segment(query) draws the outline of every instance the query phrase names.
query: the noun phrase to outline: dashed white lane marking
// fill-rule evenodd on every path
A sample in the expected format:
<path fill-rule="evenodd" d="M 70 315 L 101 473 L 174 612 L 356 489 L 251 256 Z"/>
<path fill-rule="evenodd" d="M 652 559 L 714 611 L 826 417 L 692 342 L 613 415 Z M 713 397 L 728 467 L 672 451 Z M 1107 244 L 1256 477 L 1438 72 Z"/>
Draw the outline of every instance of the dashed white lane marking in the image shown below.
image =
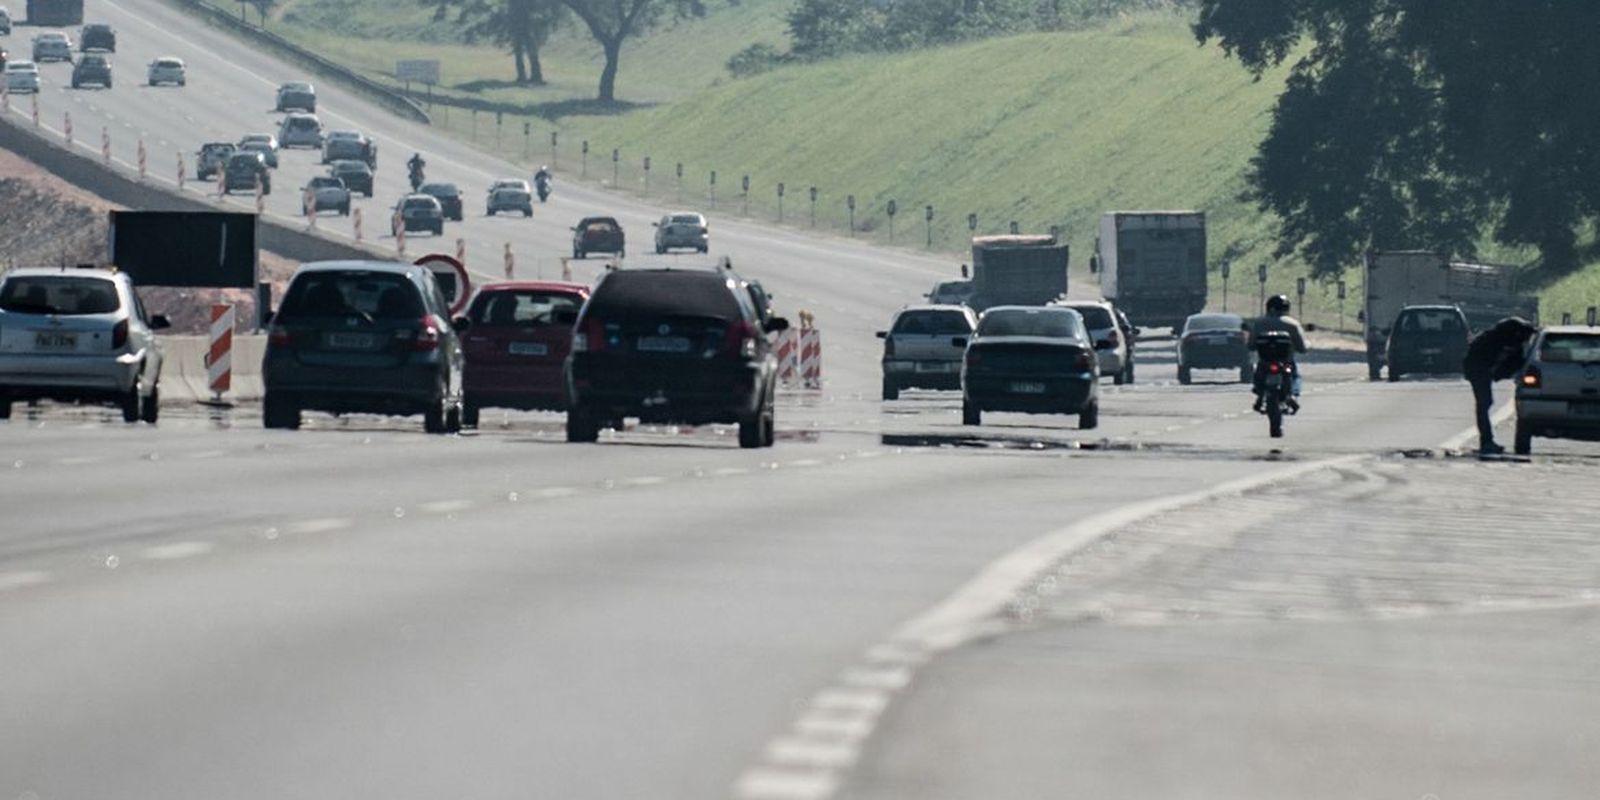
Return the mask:
<path fill-rule="evenodd" d="M 638 487 L 651 486 L 666 483 L 668 479 L 658 476 L 641 476 L 632 478 L 624 479 L 618 482 L 619 486 Z"/>
<path fill-rule="evenodd" d="M 879 691 L 852 689 L 831 689 L 819 693 L 812 701 L 812 708 L 825 711 L 866 715 L 877 715 L 888 705 L 888 695 Z"/>
<path fill-rule="evenodd" d="M 352 520 L 345 518 L 320 518 L 290 523 L 284 526 L 289 533 L 301 534 L 320 533 L 344 529 L 352 526 Z"/>
<path fill-rule="evenodd" d="M 821 800 L 832 796 L 837 789 L 837 779 L 830 770 L 799 771 L 776 769 L 759 769 L 749 771 L 740 778 L 735 788 L 735 795 L 743 800 Z"/>
<path fill-rule="evenodd" d="M 710 474 L 717 477 L 727 477 L 747 474 L 750 470 L 745 468 L 731 467 L 725 467 L 712 470 Z"/>
<path fill-rule="evenodd" d="M 800 459 L 789 463 L 791 467 L 812 467 L 822 465 L 824 462 L 818 459 Z"/>
<path fill-rule="evenodd" d="M 44 584 L 53 580 L 53 575 L 47 572 L 39 571 L 20 571 L 18 572 L 0 573 L 0 591 L 24 588 Z"/>
<path fill-rule="evenodd" d="M 106 461 L 108 457 L 96 455 L 97 456 L 86 456 L 64 457 L 56 460 L 56 463 L 63 466 L 77 466 L 98 463 Z"/>
<path fill-rule="evenodd" d="M 418 507 L 424 511 L 437 514 L 445 514 L 457 512 L 472 508 L 476 505 L 472 500 L 457 499 L 453 500 L 432 501 L 420 504 Z"/>
<path fill-rule="evenodd" d="M 569 487 L 550 487 L 534 491 L 532 496 L 543 499 L 550 499 L 574 496 L 579 493 L 577 489 Z"/>
<path fill-rule="evenodd" d="M 210 450 L 208 451 L 202 451 L 189 454 L 186 458 L 198 460 L 218 458 L 228 455 L 228 451 L 222 450 Z"/>
<path fill-rule="evenodd" d="M 147 560 L 176 560 L 203 555 L 215 549 L 215 543 L 200 541 L 186 541 L 150 547 L 140 552 L 140 557 Z"/>
<path fill-rule="evenodd" d="M 766 758 L 771 764 L 792 767 L 816 767 L 837 769 L 851 766 L 859 756 L 859 749 L 851 744 L 817 741 L 809 739 L 783 738 L 770 743 L 766 750 Z"/>

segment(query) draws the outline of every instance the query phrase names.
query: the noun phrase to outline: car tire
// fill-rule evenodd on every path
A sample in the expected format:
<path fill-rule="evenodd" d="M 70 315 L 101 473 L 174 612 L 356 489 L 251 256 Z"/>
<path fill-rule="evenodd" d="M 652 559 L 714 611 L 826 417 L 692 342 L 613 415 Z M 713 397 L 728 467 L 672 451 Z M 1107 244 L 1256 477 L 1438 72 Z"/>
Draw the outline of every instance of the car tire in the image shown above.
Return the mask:
<path fill-rule="evenodd" d="M 424 431 L 429 434 L 443 434 L 448 432 L 446 417 L 446 411 L 443 398 L 425 409 L 423 423 Z"/>
<path fill-rule="evenodd" d="M 698 248 L 699 252 L 703 254 L 708 253 L 710 247 L 706 246 L 702 246 Z"/>
<path fill-rule="evenodd" d="M 457 403 L 452 405 L 445 413 L 444 429 L 446 434 L 458 434 L 462 430 L 463 424 L 463 409 L 461 404 Z"/>
<path fill-rule="evenodd" d="M 74 79 L 71 83 L 71 88 L 75 90 L 81 88 L 79 82 Z"/>
<path fill-rule="evenodd" d="M 112 81 L 108 80 L 104 85 L 104 89 L 110 90 L 114 87 Z"/>
<path fill-rule="evenodd" d="M 667 248 L 659 246 L 658 245 L 655 249 L 657 255 L 665 255 L 667 251 Z"/>
<path fill-rule="evenodd" d="M 766 427 L 771 417 L 771 409 L 764 406 L 754 413 L 739 420 L 739 447 L 747 449 L 758 448 L 766 446 Z"/>
<path fill-rule="evenodd" d="M 970 426 L 977 426 L 981 425 L 981 410 L 969 400 L 964 400 L 962 407 L 962 417 L 963 425 Z"/>
<path fill-rule="evenodd" d="M 182 87 L 186 86 L 186 80 L 181 80 L 177 81 L 177 86 Z"/>
<path fill-rule="evenodd" d="M 586 258 L 586 252 L 582 250 L 578 249 L 574 249 L 573 258 L 577 260 L 582 260 Z"/>
<path fill-rule="evenodd" d="M 120 403 L 123 420 L 128 423 L 134 423 L 139 421 L 142 414 L 144 401 L 142 379 L 136 377 L 133 386 L 122 398 Z"/>
<path fill-rule="evenodd" d="M 480 421 L 480 405 L 469 396 L 464 399 L 462 410 L 462 424 L 468 427 L 475 429 L 479 427 Z"/>
<path fill-rule="evenodd" d="M 292 399 L 279 393 L 269 391 L 264 394 L 262 407 L 263 411 L 263 428 L 270 429 L 298 430 L 301 423 L 301 412 Z"/>
<path fill-rule="evenodd" d="M 1238 372 L 1239 383 L 1253 383 L 1253 369 L 1251 365 L 1241 365 Z"/>
<path fill-rule="evenodd" d="M 1178 369 L 1178 380 L 1181 385 L 1190 385 L 1192 378 L 1191 371 L 1189 367 L 1180 366 Z"/>
<path fill-rule="evenodd" d="M 592 443 L 598 441 L 599 425 L 592 412 L 577 404 L 568 409 L 566 423 L 566 438 L 569 443 Z"/>
<path fill-rule="evenodd" d="M 145 399 L 140 415 L 141 420 L 152 425 L 158 423 L 160 401 L 159 384 L 152 387 L 149 397 Z"/>
<path fill-rule="evenodd" d="M 1533 436 L 1532 431 L 1519 422 L 1516 427 L 1514 436 L 1513 451 L 1516 455 L 1523 456 L 1531 455 L 1532 440 Z"/>
<path fill-rule="evenodd" d="M 1387 381 L 1391 383 L 1399 382 L 1403 376 L 1403 372 L 1397 370 L 1391 365 L 1387 371 Z"/>
<path fill-rule="evenodd" d="M 1125 380 L 1125 371 L 1120 371 L 1113 375 L 1113 385 L 1120 386 L 1124 384 Z"/>
<path fill-rule="evenodd" d="M 1079 424 L 1078 426 L 1080 430 L 1092 430 L 1098 427 L 1098 403 L 1094 402 L 1084 407 L 1079 414 Z"/>
<path fill-rule="evenodd" d="M 897 384 L 889 379 L 885 378 L 882 384 L 882 399 L 885 401 L 893 401 L 898 399 L 900 390 Z"/>
<path fill-rule="evenodd" d="M 1378 362 L 1368 361 L 1368 374 L 1369 382 L 1376 382 L 1380 380 L 1382 366 Z"/>
<path fill-rule="evenodd" d="M 340 211 L 341 216 L 349 216 L 351 212 L 351 205 L 347 202 L 341 206 Z"/>
<path fill-rule="evenodd" d="M 530 207 L 523 209 L 523 213 L 526 218 L 531 218 L 533 215 L 533 211 L 530 205 Z"/>
<path fill-rule="evenodd" d="M 11 418 L 12 400 L 7 397 L 0 397 L 0 420 L 7 420 Z"/>

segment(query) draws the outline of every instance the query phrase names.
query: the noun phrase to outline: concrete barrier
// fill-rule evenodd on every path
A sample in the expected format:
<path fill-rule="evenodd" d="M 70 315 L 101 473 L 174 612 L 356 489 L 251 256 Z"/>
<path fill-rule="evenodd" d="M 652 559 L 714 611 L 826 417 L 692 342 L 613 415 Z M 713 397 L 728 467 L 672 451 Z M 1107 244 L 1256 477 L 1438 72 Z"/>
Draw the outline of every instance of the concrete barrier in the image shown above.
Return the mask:
<path fill-rule="evenodd" d="M 209 348 L 209 337 L 205 335 L 165 335 L 159 337 L 164 351 L 164 358 L 160 381 L 163 402 L 193 403 L 212 400 L 212 394 L 208 387 L 208 371 L 205 361 Z M 232 391 L 222 398 L 235 403 L 259 401 L 264 391 L 260 371 L 265 345 L 265 335 L 236 335 L 232 343 Z"/>

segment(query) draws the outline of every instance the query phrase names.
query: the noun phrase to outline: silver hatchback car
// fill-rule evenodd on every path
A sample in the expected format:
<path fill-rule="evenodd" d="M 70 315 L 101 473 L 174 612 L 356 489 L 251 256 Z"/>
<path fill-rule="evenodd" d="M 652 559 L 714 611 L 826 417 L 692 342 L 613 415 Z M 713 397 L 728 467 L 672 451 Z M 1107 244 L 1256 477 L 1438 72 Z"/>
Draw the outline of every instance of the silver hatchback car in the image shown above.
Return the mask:
<path fill-rule="evenodd" d="M 1553 326 L 1542 331 L 1531 345 L 1526 363 L 1516 382 L 1516 423 L 1514 449 L 1518 455 L 1529 455 L 1534 437 L 1600 440 L 1600 327 L 1574 326 Z"/>
<path fill-rule="evenodd" d="M 655 248 L 657 254 L 665 254 L 671 249 L 691 249 L 701 253 L 709 252 L 709 234 L 708 223 L 705 217 L 697 212 L 674 212 L 664 216 L 656 223 Z"/>
<path fill-rule="evenodd" d="M 13 270 L 0 278 L 0 419 L 10 418 L 12 402 L 39 399 L 119 405 L 126 421 L 156 422 L 159 410 L 159 377 L 164 353 L 154 331 L 170 326 L 163 315 L 147 315 L 126 273 L 97 269 L 26 268 Z"/>
<path fill-rule="evenodd" d="M 291 113 L 283 119 L 277 136 L 279 147 L 284 149 L 297 148 L 322 149 L 324 141 L 322 124 L 315 115 L 302 113 Z"/>
<path fill-rule="evenodd" d="M 956 390 L 960 388 L 960 373 L 967 342 L 977 325 L 977 317 L 969 307 L 956 305 L 909 306 L 896 314 L 888 330 L 878 332 L 877 337 L 884 339 L 882 393 L 883 400 L 896 400 L 903 389 L 916 388 Z"/>

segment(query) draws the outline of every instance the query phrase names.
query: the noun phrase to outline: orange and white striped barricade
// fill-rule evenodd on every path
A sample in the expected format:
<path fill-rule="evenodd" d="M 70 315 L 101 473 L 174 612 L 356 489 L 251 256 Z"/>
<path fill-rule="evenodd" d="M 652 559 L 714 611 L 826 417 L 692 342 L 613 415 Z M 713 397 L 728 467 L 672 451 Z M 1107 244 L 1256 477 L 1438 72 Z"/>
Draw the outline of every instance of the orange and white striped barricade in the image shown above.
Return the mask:
<path fill-rule="evenodd" d="M 406 244 L 405 245 L 406 233 L 403 220 L 398 211 L 393 218 L 392 223 L 393 232 L 396 242 L 397 253 L 404 255 Z"/>
<path fill-rule="evenodd" d="M 259 172 L 255 177 L 255 205 L 257 216 L 264 215 L 264 210 L 265 196 L 263 182 Z"/>
<path fill-rule="evenodd" d="M 217 197 L 222 198 L 226 196 L 226 176 L 225 169 L 220 166 L 212 173 L 217 181 Z"/>
<path fill-rule="evenodd" d="M 355 241 L 359 243 L 363 241 L 362 209 L 357 208 L 352 211 L 352 217 L 353 233 Z"/>
<path fill-rule="evenodd" d="M 307 219 L 309 228 L 315 228 L 317 224 L 317 220 L 316 199 L 314 190 L 309 186 L 304 189 L 302 199 L 303 213 Z"/>
<path fill-rule="evenodd" d="M 184 188 L 186 175 L 186 165 L 182 151 L 177 152 L 177 187 L 180 191 Z"/>
<path fill-rule="evenodd" d="M 10 110 L 9 83 L 5 81 L 0 81 L 0 108 L 7 112 L 11 111 Z"/>
<path fill-rule="evenodd" d="M 790 389 L 800 384 L 800 341 L 799 331 L 791 328 L 780 332 L 777 336 L 776 349 L 778 364 L 778 374 L 780 385 Z"/>
<path fill-rule="evenodd" d="M 812 317 L 809 313 L 803 313 L 799 339 L 801 380 L 803 388 L 813 390 L 822 389 L 822 351 L 820 331 L 813 326 Z"/>
<path fill-rule="evenodd" d="M 504 246 L 503 263 L 504 276 L 508 280 L 512 279 L 514 275 L 514 257 L 511 243 L 507 242 Z"/>
<path fill-rule="evenodd" d="M 572 273 L 569 257 L 560 257 L 561 271 L 561 279 L 568 282 L 572 281 Z"/>
<path fill-rule="evenodd" d="M 70 112 L 64 112 L 63 134 L 65 142 L 70 146 L 73 142 L 73 129 L 71 116 Z"/>
<path fill-rule="evenodd" d="M 137 154 L 137 167 L 140 180 L 144 180 L 147 175 L 147 152 L 146 147 L 142 138 L 138 139 Z"/>
<path fill-rule="evenodd" d="M 30 95 L 31 103 L 31 114 L 34 127 L 37 128 L 41 126 L 38 92 L 35 92 Z"/>
<path fill-rule="evenodd" d="M 455 241 L 455 257 L 458 262 L 466 264 L 466 242 L 464 238 L 458 237 Z"/>
<path fill-rule="evenodd" d="M 111 141 L 109 133 L 109 128 L 106 126 L 102 126 L 102 154 L 104 162 L 109 166 L 112 159 Z"/>
<path fill-rule="evenodd" d="M 209 346 L 205 361 L 209 388 L 215 401 L 221 402 L 223 394 L 231 390 L 231 354 L 232 336 L 235 323 L 235 307 L 231 304 L 212 304 L 210 313 Z"/>

